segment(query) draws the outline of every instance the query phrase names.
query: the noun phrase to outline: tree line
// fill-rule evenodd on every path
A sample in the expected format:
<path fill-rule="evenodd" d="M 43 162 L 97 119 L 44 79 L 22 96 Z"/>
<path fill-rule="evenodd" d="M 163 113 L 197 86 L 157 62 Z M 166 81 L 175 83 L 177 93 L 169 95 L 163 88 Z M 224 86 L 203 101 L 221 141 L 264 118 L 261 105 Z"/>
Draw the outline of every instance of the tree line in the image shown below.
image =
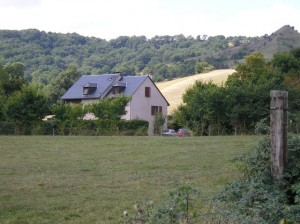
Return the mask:
<path fill-rule="evenodd" d="M 299 133 L 300 117 L 300 49 L 295 49 L 289 52 L 285 52 L 276 54 L 271 61 L 267 61 L 261 53 L 255 53 L 245 57 L 245 62 L 240 63 L 237 67 L 235 73 L 229 77 L 227 81 L 221 86 L 216 85 L 212 83 L 206 83 L 198 81 L 190 88 L 186 92 L 183 97 L 183 104 L 173 113 L 172 126 L 187 126 L 197 135 L 236 134 L 253 133 L 258 124 L 269 122 L 270 94 L 270 90 L 285 90 L 289 92 L 289 126 Z"/>

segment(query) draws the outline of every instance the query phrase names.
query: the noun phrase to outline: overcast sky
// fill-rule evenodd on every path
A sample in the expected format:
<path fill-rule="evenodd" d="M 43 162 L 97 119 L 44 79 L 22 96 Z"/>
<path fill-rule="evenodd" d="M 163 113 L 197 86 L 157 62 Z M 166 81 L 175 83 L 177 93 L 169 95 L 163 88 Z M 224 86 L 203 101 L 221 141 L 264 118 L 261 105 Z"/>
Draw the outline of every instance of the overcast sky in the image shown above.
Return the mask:
<path fill-rule="evenodd" d="M 261 36 L 265 34 L 270 34 L 285 25 L 289 25 L 294 26 L 296 30 L 300 31 L 300 0 L 0 0 L 0 29 L 19 30 L 33 28 L 48 32 L 71 33 L 77 33 L 81 35 L 98 37 L 109 40 L 121 36 L 139 36 L 143 35 L 149 38 L 159 35 L 173 35 L 182 34 L 186 36 L 208 35 L 211 36 L 219 35 L 232 36 Z"/>

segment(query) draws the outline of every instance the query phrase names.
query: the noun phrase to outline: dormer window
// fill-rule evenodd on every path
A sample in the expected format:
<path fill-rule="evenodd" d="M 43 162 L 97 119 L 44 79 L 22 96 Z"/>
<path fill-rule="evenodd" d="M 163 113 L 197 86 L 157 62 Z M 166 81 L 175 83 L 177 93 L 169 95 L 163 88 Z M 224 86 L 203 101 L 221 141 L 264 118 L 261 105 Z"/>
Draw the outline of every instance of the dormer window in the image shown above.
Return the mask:
<path fill-rule="evenodd" d="M 113 85 L 111 92 L 113 95 L 117 95 L 118 94 L 123 93 L 127 85 L 127 83 L 125 82 L 119 82 L 121 81 L 117 82 Z"/>
<path fill-rule="evenodd" d="M 97 88 L 97 83 L 88 83 L 84 85 L 83 88 L 83 95 L 89 95 L 93 93 Z"/>

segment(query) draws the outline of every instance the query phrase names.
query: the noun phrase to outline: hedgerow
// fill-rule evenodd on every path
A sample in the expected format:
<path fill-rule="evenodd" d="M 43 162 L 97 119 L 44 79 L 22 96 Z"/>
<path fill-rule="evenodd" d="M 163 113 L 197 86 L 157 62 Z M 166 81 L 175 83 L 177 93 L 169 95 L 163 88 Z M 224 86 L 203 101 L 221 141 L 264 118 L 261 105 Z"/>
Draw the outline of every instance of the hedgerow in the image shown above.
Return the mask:
<path fill-rule="evenodd" d="M 92 135 L 90 136 L 103 135 L 147 135 L 148 126 L 148 122 L 143 120 L 112 120 L 80 120 L 67 120 L 63 121 L 59 120 L 55 120 L 43 122 L 36 122 L 33 126 L 23 127 L 23 132 L 18 134 L 26 134 L 24 133 L 35 135 Z M 6 122 L 0 122 L 0 134 L 11 135 L 16 134 L 14 124 Z"/>

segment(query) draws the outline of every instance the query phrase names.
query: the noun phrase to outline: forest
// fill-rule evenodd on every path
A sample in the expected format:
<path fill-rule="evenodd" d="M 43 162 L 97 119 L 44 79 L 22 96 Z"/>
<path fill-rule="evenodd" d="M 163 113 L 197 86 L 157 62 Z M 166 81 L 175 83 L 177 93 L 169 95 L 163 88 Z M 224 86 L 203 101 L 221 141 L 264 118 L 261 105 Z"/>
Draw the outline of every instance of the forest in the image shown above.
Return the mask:
<path fill-rule="evenodd" d="M 121 36 L 108 41 L 103 39 L 92 37 L 85 37 L 75 33 L 63 34 L 39 31 L 34 29 L 17 31 L 9 30 L 0 30 L 0 64 L 20 62 L 24 65 L 25 80 L 39 82 L 47 85 L 61 72 L 67 69 L 70 64 L 76 65 L 80 75 L 101 74 L 116 72 L 121 72 L 126 75 L 152 74 L 154 81 L 160 81 L 195 74 L 195 68 L 196 64 L 199 59 L 197 57 L 221 51 L 231 47 L 240 45 L 256 38 L 250 38 L 242 36 L 225 38 L 223 35 L 215 36 L 200 35 L 195 38 L 190 36 L 186 37 L 184 35 L 166 36 L 158 36 L 148 39 L 144 36 Z M 218 59 L 213 59 L 208 62 L 217 68 L 229 67 Z M 236 60 L 242 59 L 245 53 L 241 53 L 233 56 Z"/>
<path fill-rule="evenodd" d="M 70 33 L 66 34 L 47 32 L 31 29 L 18 31 L 14 30 L 0 30 L 0 65 L 19 62 L 24 65 L 25 80 L 39 82 L 45 85 L 49 84 L 59 73 L 67 69 L 70 64 L 76 65 L 78 72 L 82 75 L 111 73 L 114 72 L 121 72 L 125 75 L 140 75 L 147 74 L 152 75 L 154 81 L 170 80 L 177 77 L 182 77 L 198 73 L 195 67 L 199 62 L 207 62 L 213 67 L 217 69 L 224 68 L 235 68 L 237 64 L 244 60 L 244 56 L 248 55 L 255 52 L 262 52 L 269 61 L 275 53 L 291 50 L 300 46 L 300 34 L 292 26 L 286 25 L 281 28 L 270 35 L 266 34 L 260 37 L 230 36 L 226 37 L 222 35 L 212 36 L 204 35 L 198 35 L 197 37 L 185 36 L 181 34 L 172 36 L 168 35 L 149 38 L 142 36 L 122 36 L 109 40 L 93 37 L 88 37 L 82 36 L 76 33 Z"/>

